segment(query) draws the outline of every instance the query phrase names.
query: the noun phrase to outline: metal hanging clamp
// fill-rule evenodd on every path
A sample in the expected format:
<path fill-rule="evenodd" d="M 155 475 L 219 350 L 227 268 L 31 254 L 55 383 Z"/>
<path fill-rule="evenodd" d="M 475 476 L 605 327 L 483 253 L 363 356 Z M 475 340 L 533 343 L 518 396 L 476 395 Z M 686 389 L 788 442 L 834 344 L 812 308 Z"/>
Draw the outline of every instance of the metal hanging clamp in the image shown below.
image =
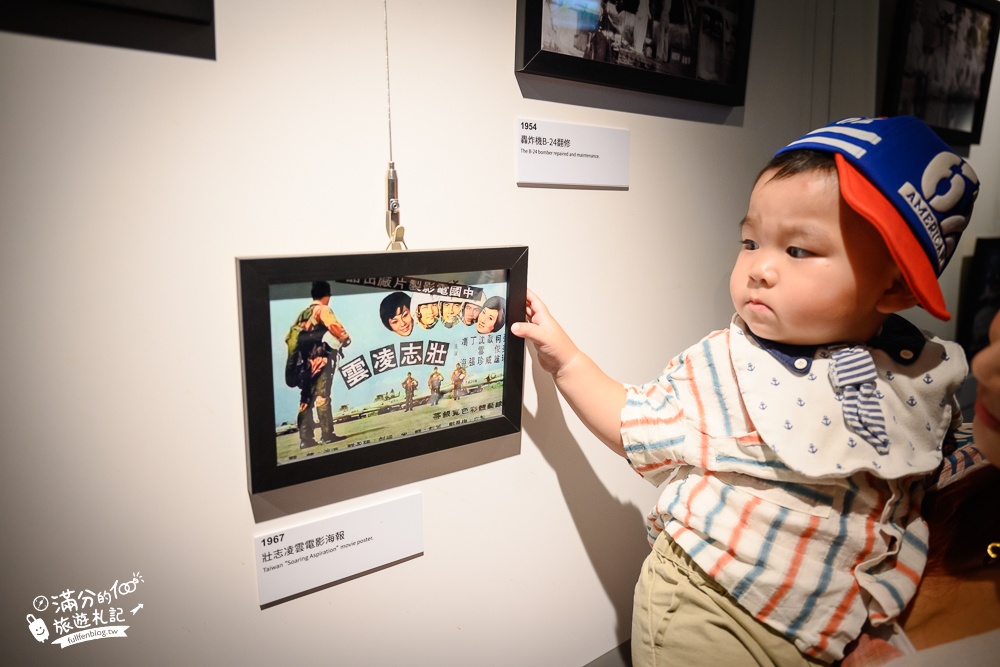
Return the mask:
<path fill-rule="evenodd" d="M 400 203 L 398 197 L 398 180 L 396 171 L 394 167 L 394 162 L 390 161 L 386 178 L 386 229 L 390 240 L 385 250 L 399 250 L 408 249 L 404 240 L 405 229 L 400 223 Z"/>

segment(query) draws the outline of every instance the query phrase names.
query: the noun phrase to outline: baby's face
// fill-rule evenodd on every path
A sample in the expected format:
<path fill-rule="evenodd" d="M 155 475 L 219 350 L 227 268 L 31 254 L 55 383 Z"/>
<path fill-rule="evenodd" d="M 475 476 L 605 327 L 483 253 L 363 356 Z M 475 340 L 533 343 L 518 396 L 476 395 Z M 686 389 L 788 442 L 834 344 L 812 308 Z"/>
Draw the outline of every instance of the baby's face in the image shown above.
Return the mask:
<path fill-rule="evenodd" d="M 842 201 L 836 176 L 814 171 L 770 181 L 771 172 L 764 174 L 753 189 L 746 217 L 742 224 L 742 246 L 730 278 L 730 292 L 737 312 L 757 336 L 790 344 L 814 345 L 841 342 L 864 342 L 876 334 L 887 312 L 881 303 L 885 292 L 900 274 L 877 230 Z"/>

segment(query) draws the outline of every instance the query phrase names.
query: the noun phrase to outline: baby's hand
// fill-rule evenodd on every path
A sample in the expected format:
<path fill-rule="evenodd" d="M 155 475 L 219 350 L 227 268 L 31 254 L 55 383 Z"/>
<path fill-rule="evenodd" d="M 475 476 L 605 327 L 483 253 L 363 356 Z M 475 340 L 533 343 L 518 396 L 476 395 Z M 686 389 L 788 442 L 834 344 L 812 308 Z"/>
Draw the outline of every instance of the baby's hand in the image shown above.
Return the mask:
<path fill-rule="evenodd" d="M 555 375 L 577 356 L 579 350 L 576 346 L 549 312 L 543 301 L 529 289 L 527 293 L 526 314 L 527 321 L 511 324 L 511 332 L 532 342 L 536 350 L 539 363 L 544 370 Z"/>
<path fill-rule="evenodd" d="M 972 361 L 972 370 L 977 382 L 976 415 L 974 421 L 974 440 L 977 448 L 995 465 L 1000 465 L 1000 313 L 991 322 L 989 334 L 990 344 L 976 355 Z"/>
<path fill-rule="evenodd" d="M 526 321 L 511 324 L 511 332 L 532 342 L 540 365 L 546 371 L 552 374 L 557 388 L 586 426 L 606 445 L 619 456 L 626 456 L 620 433 L 622 409 L 626 401 L 625 387 L 608 376 L 586 355 L 581 352 L 552 316 L 543 302 L 528 289 L 526 303 Z"/>

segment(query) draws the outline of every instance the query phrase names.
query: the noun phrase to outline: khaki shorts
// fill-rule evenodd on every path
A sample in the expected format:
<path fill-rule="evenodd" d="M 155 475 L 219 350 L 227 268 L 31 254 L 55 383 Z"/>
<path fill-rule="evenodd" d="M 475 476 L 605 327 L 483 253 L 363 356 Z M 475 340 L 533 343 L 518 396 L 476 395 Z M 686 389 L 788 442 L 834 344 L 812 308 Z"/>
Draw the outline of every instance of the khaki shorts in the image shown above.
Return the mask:
<path fill-rule="evenodd" d="M 826 664 L 803 655 L 790 640 L 757 620 L 737 603 L 726 591 L 702 570 L 665 533 L 661 533 L 644 563 L 635 591 L 632 628 L 632 649 L 633 667 L 662 667 L 673 665 L 686 667 L 711 666 L 739 667 L 776 666 L 809 667 Z"/>

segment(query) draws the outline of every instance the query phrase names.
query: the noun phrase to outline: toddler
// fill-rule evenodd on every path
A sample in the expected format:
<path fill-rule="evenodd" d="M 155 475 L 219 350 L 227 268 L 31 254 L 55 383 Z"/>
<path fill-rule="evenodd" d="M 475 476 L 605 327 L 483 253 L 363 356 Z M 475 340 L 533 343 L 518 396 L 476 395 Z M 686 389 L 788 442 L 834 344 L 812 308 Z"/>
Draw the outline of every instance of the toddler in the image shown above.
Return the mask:
<path fill-rule="evenodd" d="M 918 304 L 937 318 L 950 318 L 937 280 L 967 224 L 979 186 L 975 171 L 920 121 L 911 117 L 846 119 L 812 132 L 779 151 L 757 178 L 741 228 L 742 241 L 729 284 L 736 313 L 729 327 L 712 333 L 670 361 L 658 379 L 642 386 L 622 385 L 607 376 L 575 346 L 534 293 L 528 293 L 526 322 L 513 324 L 511 332 L 532 341 L 539 362 L 589 429 L 662 492 L 647 524 L 652 549 L 635 588 L 632 646 L 634 665 L 811 665 L 837 661 L 867 621 L 876 625 L 894 620 L 913 596 L 925 563 L 929 531 L 918 513 L 925 479 L 941 464 L 943 450 L 962 424 L 955 393 L 968 372 L 962 348 L 924 333 L 895 313 Z"/>

